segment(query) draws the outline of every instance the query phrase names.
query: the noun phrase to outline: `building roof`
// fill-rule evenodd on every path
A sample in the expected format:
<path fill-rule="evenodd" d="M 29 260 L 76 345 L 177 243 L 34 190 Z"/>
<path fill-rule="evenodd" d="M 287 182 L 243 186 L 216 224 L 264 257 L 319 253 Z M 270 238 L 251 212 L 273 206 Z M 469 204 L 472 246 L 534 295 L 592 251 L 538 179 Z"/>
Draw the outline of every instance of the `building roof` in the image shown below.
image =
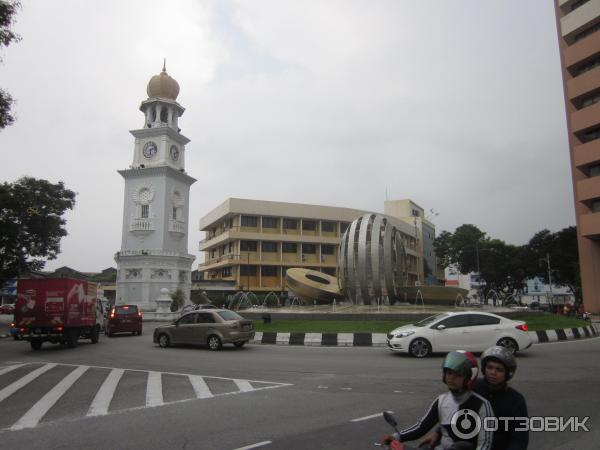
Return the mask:
<path fill-rule="evenodd" d="M 228 198 L 220 205 L 201 218 L 199 222 L 201 231 L 206 231 L 218 222 L 227 218 L 233 215 L 241 214 L 271 216 L 297 218 L 304 218 L 336 221 L 341 220 L 350 222 L 369 211 L 340 207 L 295 203 L 233 198 Z"/>

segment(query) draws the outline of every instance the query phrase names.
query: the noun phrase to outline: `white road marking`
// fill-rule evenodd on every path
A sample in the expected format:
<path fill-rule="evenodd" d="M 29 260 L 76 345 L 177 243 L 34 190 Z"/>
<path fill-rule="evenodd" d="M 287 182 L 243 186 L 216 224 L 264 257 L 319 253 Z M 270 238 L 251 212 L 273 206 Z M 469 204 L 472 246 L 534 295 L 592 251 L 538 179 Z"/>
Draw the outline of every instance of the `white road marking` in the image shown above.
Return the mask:
<path fill-rule="evenodd" d="M 209 398 L 214 397 L 210 390 L 203 378 L 201 376 L 193 375 L 189 375 L 188 377 L 194 389 L 197 398 L 201 399 L 202 398 Z"/>
<path fill-rule="evenodd" d="M 275 387 L 291 386 L 294 384 L 288 383 L 274 382 L 270 381 L 260 380 L 247 380 L 245 381 L 266 384 L 264 383 L 276 385 Z M 161 374 L 168 375 L 184 376 L 188 376 L 189 374 L 178 373 L 174 372 L 160 372 Z M 205 378 L 225 380 L 229 381 L 233 378 L 213 376 L 202 376 Z M 91 368 L 106 369 L 110 370 L 114 369 L 113 367 L 101 366 L 88 366 Z M 124 369 L 132 372 L 142 372 L 146 373 L 150 371 L 147 370 L 139 369 Z M 60 363 L 60 365 L 64 366 L 68 366 L 79 367 L 75 364 L 72 364 Z M 266 389 L 268 387 L 263 388 L 259 388 L 254 390 L 262 389 Z"/>
<path fill-rule="evenodd" d="M 87 366 L 79 366 L 64 378 L 35 404 L 11 427 L 11 430 L 16 430 L 35 427 L 44 416 L 75 382 L 86 372 L 89 367 Z"/>
<path fill-rule="evenodd" d="M 347 387 L 343 387 L 341 388 L 340 389 L 340 390 L 349 391 L 350 391 L 354 388 Z"/>
<path fill-rule="evenodd" d="M 98 416 L 107 414 L 111 402 L 119 382 L 124 373 L 124 369 L 113 369 L 109 374 L 98 391 L 88 411 L 87 416 Z"/>
<path fill-rule="evenodd" d="M 268 445 L 272 443 L 272 441 L 264 441 L 254 444 L 253 444 L 235 449 L 236 450 L 247 450 L 264 446 Z"/>
<path fill-rule="evenodd" d="M 8 366 L 1 369 L 0 370 L 0 376 L 11 371 L 24 366 L 26 364 L 15 364 L 17 365 Z"/>
<path fill-rule="evenodd" d="M 10 396 L 14 393 L 34 380 L 39 376 L 51 369 L 55 367 L 58 364 L 53 363 L 51 364 L 47 364 L 35 370 L 24 376 L 18 380 L 7 386 L 0 391 L 0 402 Z"/>
<path fill-rule="evenodd" d="M 159 406 L 164 404 L 162 389 L 162 381 L 160 372 L 148 371 L 148 377 L 146 395 L 146 406 L 148 407 Z"/>
<path fill-rule="evenodd" d="M 110 371 L 91 403 L 86 415 L 73 419 L 78 420 L 85 418 L 109 414 L 109 408 L 121 379 L 126 371 L 147 373 L 146 390 L 146 403 L 139 406 L 111 411 L 110 414 L 120 414 L 144 409 L 148 407 L 183 403 L 199 399 L 232 395 L 293 385 L 289 383 L 281 383 L 266 381 L 235 379 L 223 377 L 206 376 L 135 369 L 121 369 L 99 366 L 85 366 L 70 364 L 48 363 L 31 372 L 0 391 L 0 402 L 7 398 L 49 370 L 57 366 L 74 367 L 73 371 L 43 397 L 23 416 L 11 427 L 0 428 L 0 432 L 7 430 L 16 430 L 38 426 L 46 414 L 85 372 L 91 368 L 105 369 Z M 170 374 L 188 377 L 195 392 L 195 396 L 165 403 L 163 396 L 162 374 Z M 205 379 L 220 379 L 234 382 L 238 389 L 234 391 L 213 394 L 207 384 Z M 0 367 L 1 373 L 6 373 L 17 368 L 16 364 L 15 366 Z M 253 448 L 269 444 L 272 441 L 265 441 L 245 448 Z M 18 367 L 39 363 L 21 363 Z"/>
<path fill-rule="evenodd" d="M 328 389 L 328 386 L 321 386 L 321 385 L 316 388 L 320 389 Z"/>
<path fill-rule="evenodd" d="M 235 383 L 238 388 L 240 392 L 249 392 L 254 390 L 254 389 L 250 383 L 246 380 L 236 379 L 231 380 Z"/>
<path fill-rule="evenodd" d="M 376 414 L 375 414 L 358 418 L 356 418 L 349 421 L 351 422 L 358 422 L 368 420 L 379 417 L 382 417 L 383 413 L 378 413 Z M 389 413 L 393 413 L 393 411 L 388 411 Z"/>

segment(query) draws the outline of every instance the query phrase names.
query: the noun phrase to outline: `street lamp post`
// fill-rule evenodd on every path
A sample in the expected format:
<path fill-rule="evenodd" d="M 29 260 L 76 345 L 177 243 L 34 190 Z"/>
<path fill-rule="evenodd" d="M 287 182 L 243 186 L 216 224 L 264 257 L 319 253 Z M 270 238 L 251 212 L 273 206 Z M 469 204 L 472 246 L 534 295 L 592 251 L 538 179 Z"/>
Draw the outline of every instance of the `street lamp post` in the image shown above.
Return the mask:
<path fill-rule="evenodd" d="M 546 258 L 543 258 L 539 260 L 546 262 L 548 275 L 549 293 L 549 299 L 553 306 L 553 300 L 552 282 L 552 278 L 551 273 L 552 273 L 550 261 L 550 256 L 548 251 L 546 254 Z"/>

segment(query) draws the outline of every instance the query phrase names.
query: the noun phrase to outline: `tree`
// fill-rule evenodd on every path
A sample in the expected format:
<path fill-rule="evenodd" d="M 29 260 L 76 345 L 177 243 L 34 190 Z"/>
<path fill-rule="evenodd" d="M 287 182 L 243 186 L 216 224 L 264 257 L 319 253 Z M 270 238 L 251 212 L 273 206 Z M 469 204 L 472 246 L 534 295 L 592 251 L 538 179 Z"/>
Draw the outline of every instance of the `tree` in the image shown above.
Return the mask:
<path fill-rule="evenodd" d="M 568 286 L 576 295 L 580 290 L 580 276 L 576 226 L 571 226 L 554 233 L 546 229 L 535 234 L 529 241 L 524 259 L 524 268 L 527 276 L 537 276 L 549 283 L 547 260 L 549 255 L 552 283 L 557 285 Z"/>
<path fill-rule="evenodd" d="M 480 276 L 486 283 L 486 290 L 493 289 L 497 291 L 505 290 L 510 292 L 521 287 L 524 276 L 524 272 L 519 264 L 522 251 L 521 247 L 510 245 L 499 239 L 491 239 L 475 225 L 465 224 L 457 228 L 453 234 L 444 230 L 434 242 L 434 246 L 437 256 L 442 258 L 445 265 L 453 265 L 463 274 L 479 271 Z"/>
<path fill-rule="evenodd" d="M 66 210 L 74 208 L 76 193 L 65 188 L 63 182 L 53 184 L 48 181 L 29 177 L 24 177 L 13 183 L 0 183 L 0 283 L 4 283 L 8 279 L 16 277 L 33 270 L 41 270 L 45 265 L 45 259 L 50 260 L 55 259 L 60 252 L 60 240 L 68 234 L 65 228 L 66 220 L 62 217 Z"/>
<path fill-rule="evenodd" d="M 441 258 L 446 266 L 454 264 L 461 273 L 466 274 L 477 270 L 477 255 L 478 251 L 488 240 L 485 233 L 480 230 L 475 225 L 469 224 L 464 224 L 457 228 L 454 233 L 444 231 L 434 240 L 434 248 L 437 256 Z"/>
<path fill-rule="evenodd" d="M 6 47 L 12 43 L 20 40 L 20 36 L 13 32 L 10 28 L 13 24 L 16 11 L 20 6 L 20 2 L 13 0 L 0 0 L 0 47 Z M 0 130 L 10 125 L 14 122 L 14 117 L 11 113 L 11 107 L 14 101 L 10 94 L 0 88 Z M 0 57 L 0 63 L 2 60 Z"/>

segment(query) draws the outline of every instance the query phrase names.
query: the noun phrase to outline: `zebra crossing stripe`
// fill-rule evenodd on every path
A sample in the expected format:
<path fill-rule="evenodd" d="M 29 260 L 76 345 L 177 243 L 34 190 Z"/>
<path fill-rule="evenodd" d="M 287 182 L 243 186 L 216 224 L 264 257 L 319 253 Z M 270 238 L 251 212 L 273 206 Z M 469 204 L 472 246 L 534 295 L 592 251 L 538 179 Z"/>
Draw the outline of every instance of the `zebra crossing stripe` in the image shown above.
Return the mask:
<path fill-rule="evenodd" d="M 80 366 L 68 374 L 68 375 L 45 395 L 20 418 L 11 428 L 11 430 L 19 430 L 25 428 L 30 428 L 35 427 L 50 409 L 62 396 L 87 370 L 90 366 Z"/>
<path fill-rule="evenodd" d="M 253 386 L 246 380 L 235 379 L 231 380 L 235 383 L 238 388 L 240 392 L 249 392 L 254 390 Z"/>
<path fill-rule="evenodd" d="M 60 366 L 72 367 L 72 371 L 42 397 L 16 422 L 7 428 L 0 429 L 0 431 L 8 430 L 12 431 L 36 427 L 52 408 L 56 408 L 61 399 L 90 368 L 97 369 L 105 369 L 109 371 L 91 403 L 85 416 L 93 417 L 109 414 L 110 405 L 117 391 L 118 386 L 127 371 L 147 373 L 146 386 L 146 401 L 144 405 L 119 410 L 120 412 L 140 410 L 145 408 L 209 398 L 288 386 L 292 384 L 252 380 L 152 371 L 133 369 L 121 369 L 105 367 L 52 363 L 48 363 L 39 367 L 11 384 L 0 390 L 0 403 L 42 375 L 55 367 Z M 183 376 L 188 379 L 194 390 L 195 396 L 175 401 L 165 402 L 163 392 L 163 374 Z M 207 384 L 207 380 L 227 380 L 236 386 L 238 390 L 213 394 Z M 0 374 L 4 374 L 23 366 L 27 366 L 32 363 L 17 364 L 0 368 Z M 168 390 L 168 382 L 164 387 Z"/>
<path fill-rule="evenodd" d="M 13 365 L 5 367 L 1 369 L 0 370 L 0 376 L 11 371 L 21 367 L 25 366 L 25 364 L 15 364 L 17 365 Z"/>
<path fill-rule="evenodd" d="M 97 393 L 88 411 L 87 416 L 93 416 L 106 415 L 118 384 L 125 371 L 124 369 L 112 369 L 110 372 Z"/>
<path fill-rule="evenodd" d="M 209 398 L 214 397 L 210 390 L 208 386 L 204 380 L 203 377 L 195 375 L 188 375 L 189 380 L 195 392 L 197 398 L 201 399 L 204 398 Z"/>
<path fill-rule="evenodd" d="M 149 407 L 159 406 L 164 404 L 162 389 L 162 383 L 161 372 L 149 371 L 148 374 L 147 386 L 146 395 L 146 406 Z"/>
<path fill-rule="evenodd" d="M 7 386 L 4 389 L 0 390 L 0 402 L 1 402 L 13 394 L 17 391 L 31 382 L 44 373 L 53 368 L 58 364 L 55 363 L 49 363 L 31 372 L 18 380 Z"/>

